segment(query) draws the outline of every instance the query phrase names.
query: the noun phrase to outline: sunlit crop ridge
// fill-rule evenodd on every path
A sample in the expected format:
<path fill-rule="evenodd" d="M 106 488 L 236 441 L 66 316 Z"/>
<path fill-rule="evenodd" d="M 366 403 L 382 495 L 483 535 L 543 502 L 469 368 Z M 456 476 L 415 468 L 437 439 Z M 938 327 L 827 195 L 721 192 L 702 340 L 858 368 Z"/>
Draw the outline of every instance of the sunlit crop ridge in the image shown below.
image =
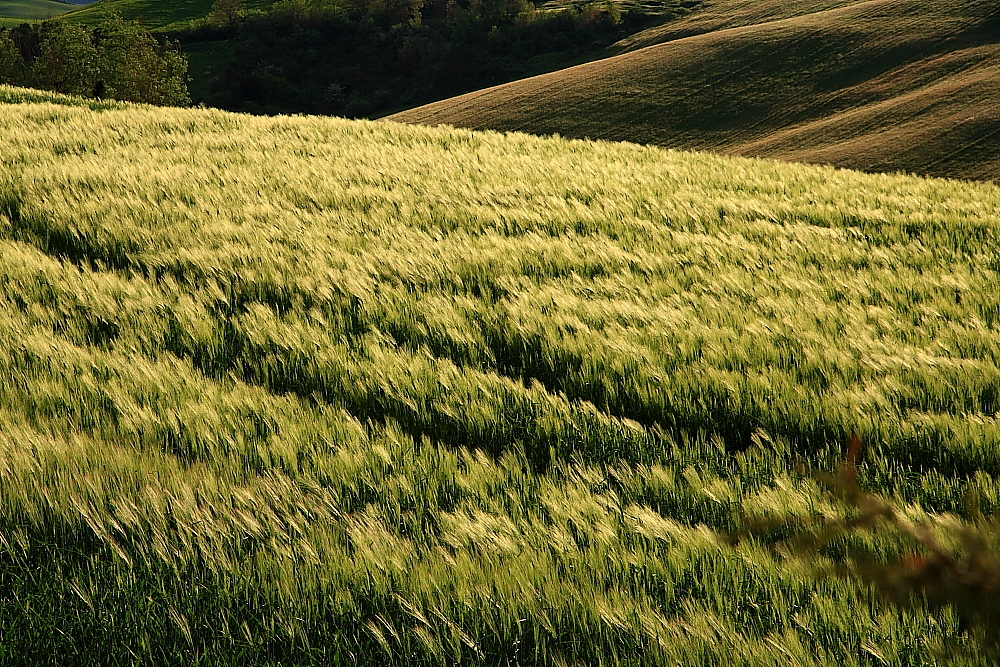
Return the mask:
<path fill-rule="evenodd" d="M 876 664 L 926 664 L 935 644 L 960 635 L 954 617 L 888 610 L 871 591 L 842 582 L 813 583 L 810 574 L 754 545 L 725 546 L 712 530 L 733 528 L 742 511 L 815 511 L 810 485 L 790 477 L 796 457 L 827 463 L 853 430 L 870 442 L 865 482 L 930 511 L 963 511 L 966 490 L 977 489 L 987 512 L 998 508 L 998 194 L 996 187 L 678 153 L 646 147 L 303 117 L 256 118 L 211 111 L 55 104 L 24 90 L 1 90 L 0 148 L 0 560 L 2 655 L 43 663 L 55 654 L 75 663 L 148 663 L 429 664 Z M 890 554 L 900 546 L 887 537 L 871 547 Z"/>

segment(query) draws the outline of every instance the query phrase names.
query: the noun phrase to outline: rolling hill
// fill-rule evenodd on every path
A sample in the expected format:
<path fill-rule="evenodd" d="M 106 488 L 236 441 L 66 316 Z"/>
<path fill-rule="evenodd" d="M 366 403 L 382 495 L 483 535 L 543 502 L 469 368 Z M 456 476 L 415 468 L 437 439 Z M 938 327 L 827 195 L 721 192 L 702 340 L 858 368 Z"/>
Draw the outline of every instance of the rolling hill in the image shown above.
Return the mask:
<path fill-rule="evenodd" d="M 62 2 L 57 2 L 53 0 L 0 0 L 0 27 L 5 26 L 19 25 L 21 23 L 53 18 L 71 11 L 76 8 L 74 5 Z"/>
<path fill-rule="evenodd" d="M 154 32 L 180 27 L 198 19 L 202 19 L 210 14 L 214 0 L 98 0 L 72 14 L 72 20 L 90 24 L 98 24 L 102 19 L 103 13 L 109 10 L 116 11 L 128 20 L 141 20 L 146 28 Z M 274 4 L 274 0 L 245 0 L 243 4 L 248 9 L 257 9 L 267 7 Z"/>
<path fill-rule="evenodd" d="M 754 542 L 721 540 L 746 514 L 837 515 L 838 507 L 817 502 L 815 482 L 791 472 L 797 463 L 831 466 L 852 431 L 868 443 L 860 473 L 863 484 L 897 499 L 912 519 L 1000 509 L 1000 187 L 668 150 L 655 147 L 315 117 L 255 117 L 212 110 L 153 108 L 0 87 L 0 491 L 0 657 L 22 664 L 87 664 L 478 665 L 908 666 L 934 663 L 944 642 L 967 643 L 955 614 L 926 607 L 892 608 L 870 587 L 839 579 L 816 581 L 810 568 Z M 907 552 L 894 536 L 877 532 L 863 544 L 879 559 Z M 818 565 L 841 563 L 835 548 Z M 991 664 L 972 654 L 961 665 Z"/>
<path fill-rule="evenodd" d="M 389 117 L 397 121 L 631 141 L 683 148 L 829 164 L 871 171 L 901 171 L 974 179 L 996 179 L 1000 168 L 1000 14 L 994 3 L 980 0 L 871 0 L 860 2 L 759 3 L 721 0 L 679 21 L 646 31 L 618 44 L 616 56 L 416 108 Z"/>

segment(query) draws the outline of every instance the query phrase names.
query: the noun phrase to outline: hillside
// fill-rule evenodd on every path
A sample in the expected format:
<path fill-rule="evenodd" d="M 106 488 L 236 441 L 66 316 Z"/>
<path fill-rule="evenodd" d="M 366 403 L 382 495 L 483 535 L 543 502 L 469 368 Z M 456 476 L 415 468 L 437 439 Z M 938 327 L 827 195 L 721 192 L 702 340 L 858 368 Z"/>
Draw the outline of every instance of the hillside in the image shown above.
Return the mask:
<path fill-rule="evenodd" d="M 210 13 L 214 0 L 170 0 L 166 2 L 162 0 L 98 0 L 72 14 L 72 20 L 90 24 L 99 24 L 105 12 L 116 11 L 128 20 L 141 20 L 146 28 L 155 32 L 173 28 L 180 28 L 193 21 L 207 17 Z M 266 8 L 274 4 L 274 0 L 243 0 L 243 6 L 250 10 Z"/>
<path fill-rule="evenodd" d="M 1000 68 L 1000 18 L 995 3 L 978 0 L 870 0 L 863 2 L 762 3 L 720 0 L 680 21 L 647 31 L 618 44 L 621 55 L 419 107 L 391 117 L 398 121 L 632 141 L 675 147 L 830 164 L 870 171 L 901 171 L 975 179 L 995 179 L 1000 170 Z"/>
<path fill-rule="evenodd" d="M 963 641 L 953 613 L 888 607 L 873 590 L 844 580 L 814 581 L 808 569 L 749 541 L 730 547 L 712 531 L 733 529 L 744 512 L 832 512 L 814 501 L 815 484 L 792 474 L 797 461 L 829 467 L 853 430 L 868 442 L 862 482 L 907 504 L 909 512 L 967 512 L 972 491 L 987 514 L 1000 508 L 1000 187 L 604 143 L 313 117 L 263 117 L 96 102 L 0 87 L 0 598 L 1 655 L 26 664 L 61 664 L 506 665 L 932 665 L 943 641 Z M 883 536 L 865 544 L 877 556 L 900 553 L 900 543 Z"/>
<path fill-rule="evenodd" d="M 75 9 L 73 5 L 52 0 L 0 0 L 0 27 L 8 25 L 18 25 L 23 22 L 49 19 L 66 13 Z"/>
<path fill-rule="evenodd" d="M 621 53 L 681 38 L 732 28 L 758 25 L 774 21 L 813 14 L 824 11 L 859 4 L 865 0 L 714 0 L 698 7 L 697 11 L 679 21 L 654 27 L 620 40 L 610 51 Z"/>

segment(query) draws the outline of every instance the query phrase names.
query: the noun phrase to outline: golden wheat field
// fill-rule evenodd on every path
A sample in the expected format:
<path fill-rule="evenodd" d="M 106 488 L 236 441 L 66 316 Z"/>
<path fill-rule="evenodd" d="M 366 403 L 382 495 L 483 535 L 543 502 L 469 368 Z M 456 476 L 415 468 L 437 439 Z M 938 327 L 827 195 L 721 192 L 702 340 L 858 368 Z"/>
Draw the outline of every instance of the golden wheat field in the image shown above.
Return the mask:
<path fill-rule="evenodd" d="M 841 579 L 815 580 L 807 566 L 750 541 L 733 546 L 718 537 L 748 513 L 830 513 L 795 464 L 830 465 L 854 431 L 868 443 L 862 482 L 899 502 L 912 517 L 962 512 L 971 489 L 990 513 L 1000 503 L 1000 289 L 1000 188 L 990 185 L 856 172 L 622 144 L 311 117 L 266 117 L 83 101 L 0 86 L 0 628 L 0 662 L 7 664 L 628 665 L 934 665 L 941 645 L 966 642 L 951 613 L 889 607 L 868 587 Z M 891 556 L 903 547 L 890 536 L 875 534 L 866 547 Z"/>

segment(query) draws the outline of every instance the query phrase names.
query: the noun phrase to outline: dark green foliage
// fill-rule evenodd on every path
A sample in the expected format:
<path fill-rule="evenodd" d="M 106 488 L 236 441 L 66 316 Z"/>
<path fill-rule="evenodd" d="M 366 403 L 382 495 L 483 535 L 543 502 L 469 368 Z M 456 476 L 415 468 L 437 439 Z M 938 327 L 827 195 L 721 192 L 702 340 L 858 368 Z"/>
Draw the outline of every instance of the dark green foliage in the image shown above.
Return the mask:
<path fill-rule="evenodd" d="M 242 0 L 216 0 L 213 4 L 212 8 L 211 19 L 212 23 L 220 27 L 226 28 L 230 28 L 236 25 L 245 15 L 245 8 Z"/>
<path fill-rule="evenodd" d="M 43 87 L 56 92 L 74 95 L 91 96 L 94 90 L 94 86 L 105 67 L 105 58 L 100 58 L 90 31 L 84 27 L 64 22 L 49 23 L 41 41 L 41 56 L 33 63 L 34 74 Z"/>
<path fill-rule="evenodd" d="M 602 48 L 653 20 L 660 21 L 671 14 L 653 19 L 637 12 L 623 14 L 612 4 L 540 10 L 526 0 L 475 0 L 468 2 L 437 0 L 317 0 L 280 3 L 265 11 L 250 13 L 230 35 L 234 22 L 227 22 L 226 41 L 215 41 L 219 36 L 204 28 L 175 34 L 184 44 L 210 55 L 214 74 L 203 97 L 212 106 L 234 110 L 271 113 L 292 111 L 353 116 L 375 116 L 400 108 L 507 81 L 594 54 Z"/>
<path fill-rule="evenodd" d="M 0 30 L 0 84 L 14 84 L 19 83 L 22 73 L 23 64 L 20 51 L 7 31 Z"/>
<path fill-rule="evenodd" d="M 176 43 L 161 44 L 137 22 L 123 20 L 121 16 L 111 12 L 96 30 L 80 24 L 62 21 L 48 22 L 35 26 L 25 24 L 14 30 L 0 31 L 0 82 L 31 86 L 65 94 L 162 105 L 185 106 L 191 102 L 187 87 L 187 60 Z"/>
<path fill-rule="evenodd" d="M 118 15 L 113 14 L 97 29 L 96 38 L 98 44 L 100 64 L 97 80 L 101 85 L 101 96 L 123 101 L 141 102 L 169 106 L 186 106 L 191 102 L 187 89 L 187 60 L 176 44 L 161 45 L 137 22 L 124 20 Z"/>

